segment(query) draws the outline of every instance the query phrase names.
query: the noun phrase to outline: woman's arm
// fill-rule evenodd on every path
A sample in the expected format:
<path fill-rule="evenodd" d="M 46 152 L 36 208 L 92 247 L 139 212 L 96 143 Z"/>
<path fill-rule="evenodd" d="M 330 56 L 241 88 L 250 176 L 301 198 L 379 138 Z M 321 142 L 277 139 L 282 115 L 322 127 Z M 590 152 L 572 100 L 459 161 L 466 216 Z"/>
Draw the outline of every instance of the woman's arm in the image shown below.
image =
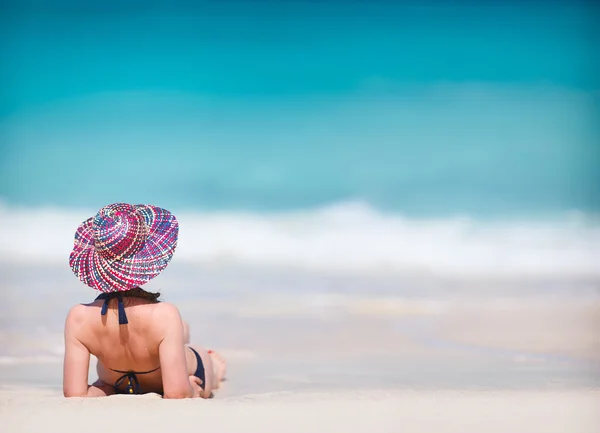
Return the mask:
<path fill-rule="evenodd" d="M 198 397 L 198 392 L 196 392 L 189 378 L 186 360 L 184 326 L 179 311 L 173 304 L 163 303 L 160 306 L 160 316 L 155 319 L 164 325 L 162 338 L 159 348 L 159 355 L 163 386 L 164 398 L 170 398 L 174 399 Z"/>
<path fill-rule="evenodd" d="M 63 375 L 63 392 L 65 397 L 84 397 L 93 395 L 98 396 L 97 389 L 91 389 L 92 387 L 88 386 L 88 373 L 89 369 L 90 353 L 86 346 L 77 338 L 77 331 L 80 327 L 82 319 L 82 310 L 83 306 L 79 305 L 72 308 L 67 317 L 65 325 L 65 351 Z"/>

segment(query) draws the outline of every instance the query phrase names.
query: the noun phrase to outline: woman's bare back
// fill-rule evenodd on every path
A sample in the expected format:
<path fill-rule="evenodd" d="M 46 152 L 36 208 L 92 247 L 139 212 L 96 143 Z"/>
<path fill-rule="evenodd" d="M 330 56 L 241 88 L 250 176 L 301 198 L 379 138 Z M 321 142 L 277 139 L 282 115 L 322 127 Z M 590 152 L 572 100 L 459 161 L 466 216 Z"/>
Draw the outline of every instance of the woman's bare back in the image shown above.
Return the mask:
<path fill-rule="evenodd" d="M 70 384 L 69 378 L 79 377 L 71 388 L 81 389 L 81 363 L 86 352 L 89 366 L 89 354 L 96 356 L 98 360 L 97 369 L 99 380 L 94 386 L 108 393 L 125 392 L 132 379 L 126 375 L 130 372 L 135 372 L 134 385 L 144 392 L 157 392 L 169 396 L 169 390 L 181 389 L 186 385 L 183 380 L 193 383 L 190 379 L 198 367 L 196 356 L 190 349 L 184 346 L 187 341 L 186 330 L 178 310 L 174 305 L 162 302 L 152 302 L 137 298 L 129 298 L 124 300 L 128 324 L 120 326 L 116 298 L 109 301 L 107 314 L 101 315 L 103 301 L 97 300 L 92 303 L 73 307 L 67 319 L 65 330 L 66 345 L 65 362 L 65 396 Z M 205 376 L 200 397 L 208 397 L 218 384 L 224 373 L 224 364 L 220 357 L 216 358 L 217 375 L 214 370 L 213 359 L 203 348 L 194 347 L 202 360 Z M 68 368 L 76 371 L 67 372 Z"/>

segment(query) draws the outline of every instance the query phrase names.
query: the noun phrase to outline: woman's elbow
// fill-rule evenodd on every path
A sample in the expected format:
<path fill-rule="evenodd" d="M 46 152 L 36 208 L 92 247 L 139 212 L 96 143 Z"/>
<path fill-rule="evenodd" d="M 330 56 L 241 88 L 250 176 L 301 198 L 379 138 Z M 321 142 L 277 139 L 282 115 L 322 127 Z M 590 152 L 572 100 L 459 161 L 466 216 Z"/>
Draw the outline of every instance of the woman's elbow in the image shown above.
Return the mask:
<path fill-rule="evenodd" d="M 177 391 L 173 392 L 173 391 L 168 393 L 164 392 L 163 397 L 165 399 L 180 399 L 190 398 L 194 397 L 189 392 L 183 391 Z"/>
<path fill-rule="evenodd" d="M 177 399 L 194 398 L 194 390 L 191 384 L 188 380 L 168 381 L 163 380 L 163 398 L 168 399 Z"/>
<path fill-rule="evenodd" d="M 63 388 L 63 394 L 65 398 L 84 397 L 88 396 L 87 395 L 87 390 L 83 391 L 79 390 L 74 390 L 66 388 Z"/>

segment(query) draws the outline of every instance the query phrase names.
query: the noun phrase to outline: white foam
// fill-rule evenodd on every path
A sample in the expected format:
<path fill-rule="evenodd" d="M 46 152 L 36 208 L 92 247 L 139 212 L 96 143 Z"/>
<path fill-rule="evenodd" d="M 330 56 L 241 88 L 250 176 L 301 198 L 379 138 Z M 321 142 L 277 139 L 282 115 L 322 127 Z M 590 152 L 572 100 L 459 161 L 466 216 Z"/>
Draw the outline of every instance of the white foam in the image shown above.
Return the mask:
<path fill-rule="evenodd" d="M 383 213 L 362 203 L 345 203 L 316 210 L 269 214 L 247 213 L 177 213 L 181 229 L 175 261 L 200 264 L 231 263 L 272 267 L 295 267 L 312 270 L 375 272 L 423 272 L 443 276 L 486 276 L 571 277 L 600 278 L 600 224 L 593 217 L 580 214 L 570 214 L 559 220 L 484 222 L 468 218 L 430 219 L 409 219 L 397 214 Z M 67 263 L 77 225 L 94 212 L 83 210 L 47 209 L 29 210 L 0 206 L 0 262 Z"/>

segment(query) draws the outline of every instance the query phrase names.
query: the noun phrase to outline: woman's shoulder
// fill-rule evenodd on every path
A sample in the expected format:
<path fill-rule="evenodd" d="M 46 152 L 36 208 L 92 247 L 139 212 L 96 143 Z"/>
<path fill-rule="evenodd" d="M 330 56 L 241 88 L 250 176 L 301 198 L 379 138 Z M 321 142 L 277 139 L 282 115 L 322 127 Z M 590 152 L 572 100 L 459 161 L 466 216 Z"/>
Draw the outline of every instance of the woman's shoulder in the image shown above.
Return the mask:
<path fill-rule="evenodd" d="M 102 302 L 96 299 L 88 303 L 79 303 L 72 306 L 69 310 L 67 316 L 67 320 L 80 320 L 84 318 L 94 310 L 94 308 L 101 308 Z"/>
<path fill-rule="evenodd" d="M 89 306 L 92 304 L 76 304 L 70 308 L 67 314 L 65 322 L 65 331 L 66 335 L 81 336 L 82 329 L 87 328 L 86 324 L 88 321 L 90 310 Z"/>
<path fill-rule="evenodd" d="M 154 315 L 155 314 L 159 315 L 162 319 L 180 318 L 181 316 L 178 308 L 174 304 L 167 302 L 161 302 L 156 303 L 154 307 L 155 311 Z"/>
<path fill-rule="evenodd" d="M 162 341 L 167 334 L 177 333 L 177 329 L 181 328 L 183 321 L 178 308 L 173 304 L 166 302 L 161 302 L 152 306 L 152 311 L 150 316 L 146 316 L 151 324 L 152 333 Z"/>
<path fill-rule="evenodd" d="M 70 308 L 66 318 L 65 327 L 80 327 L 98 313 L 100 305 L 98 302 L 93 302 L 88 304 L 76 304 Z M 159 302 L 152 304 L 151 315 L 153 316 L 153 320 L 161 323 L 168 323 L 175 319 L 181 320 L 181 315 L 178 308 L 174 304 L 167 302 Z"/>
<path fill-rule="evenodd" d="M 67 317 L 67 323 L 72 322 L 76 322 L 80 321 L 84 319 L 89 309 L 88 307 L 92 306 L 92 304 L 83 304 L 79 303 L 71 307 L 68 312 Z"/>

